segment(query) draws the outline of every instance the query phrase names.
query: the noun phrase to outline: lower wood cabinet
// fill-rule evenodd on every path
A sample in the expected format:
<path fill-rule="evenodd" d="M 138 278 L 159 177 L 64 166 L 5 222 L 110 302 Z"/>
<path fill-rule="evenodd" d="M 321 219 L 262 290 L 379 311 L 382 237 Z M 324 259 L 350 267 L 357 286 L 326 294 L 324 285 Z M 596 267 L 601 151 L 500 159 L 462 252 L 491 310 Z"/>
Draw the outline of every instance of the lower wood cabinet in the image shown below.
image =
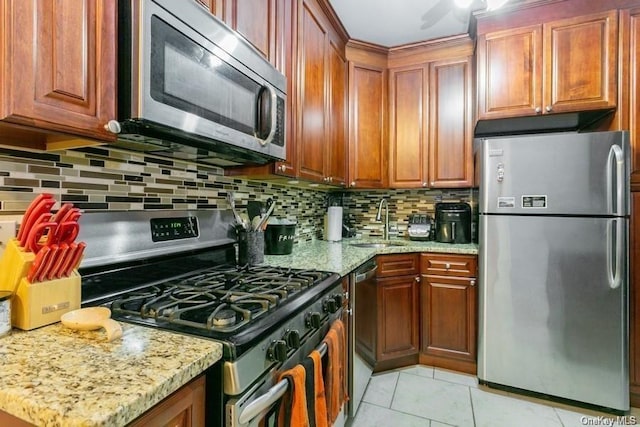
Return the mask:
<path fill-rule="evenodd" d="M 418 295 L 419 267 L 417 254 L 379 255 L 376 260 L 378 266 L 375 280 L 358 283 L 358 296 L 355 309 L 358 317 L 356 324 L 355 339 L 356 351 L 371 364 L 375 372 L 417 363 L 419 346 L 419 300 Z"/>
<path fill-rule="evenodd" d="M 420 363 L 476 374 L 477 326 L 477 291 L 476 281 L 477 262 L 475 256 L 446 254 L 427 254 L 421 254 L 421 269 L 420 306 L 421 330 Z"/>
<path fill-rule="evenodd" d="M 130 427 L 144 427 L 154 426 L 161 427 L 195 427 L 204 426 L 205 422 L 205 376 L 201 375 L 175 392 L 130 424 Z"/>

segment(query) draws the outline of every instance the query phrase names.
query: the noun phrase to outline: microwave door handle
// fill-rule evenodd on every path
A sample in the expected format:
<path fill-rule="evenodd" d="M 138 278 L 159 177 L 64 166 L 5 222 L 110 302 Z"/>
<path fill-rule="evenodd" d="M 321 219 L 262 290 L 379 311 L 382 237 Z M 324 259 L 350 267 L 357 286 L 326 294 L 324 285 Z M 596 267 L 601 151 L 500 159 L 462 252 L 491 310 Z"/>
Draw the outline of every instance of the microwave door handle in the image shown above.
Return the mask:
<path fill-rule="evenodd" d="M 454 242 L 455 242 L 456 236 L 456 224 L 457 223 L 453 222 L 451 224 L 451 241 Z"/>
<path fill-rule="evenodd" d="M 276 132 L 277 120 L 277 95 L 274 89 L 268 85 L 263 86 L 269 91 L 269 106 L 267 110 L 270 117 L 270 125 L 269 132 L 267 136 L 264 140 L 258 137 L 257 139 L 262 146 L 266 146 L 267 144 L 271 143 L 274 137 Z M 263 102 L 263 98 L 258 96 L 258 102 Z M 262 111 L 260 107 L 258 105 L 258 111 Z"/>

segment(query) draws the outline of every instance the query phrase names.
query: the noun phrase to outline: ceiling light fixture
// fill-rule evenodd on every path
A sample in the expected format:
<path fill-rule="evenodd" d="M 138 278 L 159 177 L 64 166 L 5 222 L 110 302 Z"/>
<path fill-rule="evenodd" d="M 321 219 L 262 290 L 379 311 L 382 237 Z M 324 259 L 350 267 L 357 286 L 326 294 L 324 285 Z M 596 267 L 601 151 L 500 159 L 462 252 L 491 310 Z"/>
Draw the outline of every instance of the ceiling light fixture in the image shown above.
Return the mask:
<path fill-rule="evenodd" d="M 462 8 L 466 8 L 470 7 L 470 6 L 473 1 L 474 0 L 454 0 L 455 3 L 457 7 Z"/>
<path fill-rule="evenodd" d="M 495 10 L 503 6 L 509 0 L 485 0 L 487 5 L 487 10 L 490 11 Z"/>
<path fill-rule="evenodd" d="M 508 2 L 508 0 L 482 0 L 478 1 L 472 0 L 454 0 L 455 5 L 460 8 L 464 9 L 469 8 L 475 3 L 476 5 L 481 4 L 486 5 L 486 11 L 492 11 L 498 9 Z"/>

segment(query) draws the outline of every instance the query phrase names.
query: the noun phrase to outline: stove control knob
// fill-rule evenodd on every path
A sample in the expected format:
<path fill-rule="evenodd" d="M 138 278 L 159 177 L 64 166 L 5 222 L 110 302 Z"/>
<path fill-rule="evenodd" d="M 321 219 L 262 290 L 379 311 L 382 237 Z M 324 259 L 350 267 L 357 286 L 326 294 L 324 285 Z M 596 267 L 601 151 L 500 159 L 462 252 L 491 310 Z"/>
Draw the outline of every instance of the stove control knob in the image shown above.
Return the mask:
<path fill-rule="evenodd" d="M 269 348 L 267 353 L 267 357 L 272 361 L 284 362 L 287 358 L 287 350 L 288 350 L 286 341 L 282 340 L 273 340 Z"/>
<path fill-rule="evenodd" d="M 287 330 L 284 335 L 283 339 L 287 344 L 289 348 L 293 349 L 297 349 L 301 346 L 300 335 L 299 331 L 297 330 Z"/>
<path fill-rule="evenodd" d="M 323 311 L 326 313 L 335 313 L 338 309 L 335 299 L 331 297 L 326 299 L 323 302 Z"/>
<path fill-rule="evenodd" d="M 342 307 L 344 303 L 344 298 L 342 294 L 338 293 L 339 294 L 335 294 L 333 297 L 338 308 Z"/>
<path fill-rule="evenodd" d="M 319 329 L 321 325 L 321 314 L 318 312 L 309 312 L 311 313 L 307 313 L 305 320 L 305 324 L 307 327 L 311 327 L 317 329 Z"/>

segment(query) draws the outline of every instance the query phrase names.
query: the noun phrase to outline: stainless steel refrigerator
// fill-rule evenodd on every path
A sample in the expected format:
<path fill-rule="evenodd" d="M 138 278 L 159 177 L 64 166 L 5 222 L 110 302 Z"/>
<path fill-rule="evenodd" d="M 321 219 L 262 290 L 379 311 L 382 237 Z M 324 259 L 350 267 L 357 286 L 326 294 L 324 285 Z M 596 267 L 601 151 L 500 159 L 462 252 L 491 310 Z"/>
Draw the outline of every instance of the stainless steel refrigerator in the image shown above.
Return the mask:
<path fill-rule="evenodd" d="M 479 214 L 480 310 L 478 377 L 483 383 L 505 386 L 624 411 L 629 409 L 628 384 L 628 238 L 630 205 L 629 182 L 629 145 L 627 132 L 597 132 L 593 133 L 564 133 L 485 138 L 475 140 L 475 159 L 479 174 Z"/>

